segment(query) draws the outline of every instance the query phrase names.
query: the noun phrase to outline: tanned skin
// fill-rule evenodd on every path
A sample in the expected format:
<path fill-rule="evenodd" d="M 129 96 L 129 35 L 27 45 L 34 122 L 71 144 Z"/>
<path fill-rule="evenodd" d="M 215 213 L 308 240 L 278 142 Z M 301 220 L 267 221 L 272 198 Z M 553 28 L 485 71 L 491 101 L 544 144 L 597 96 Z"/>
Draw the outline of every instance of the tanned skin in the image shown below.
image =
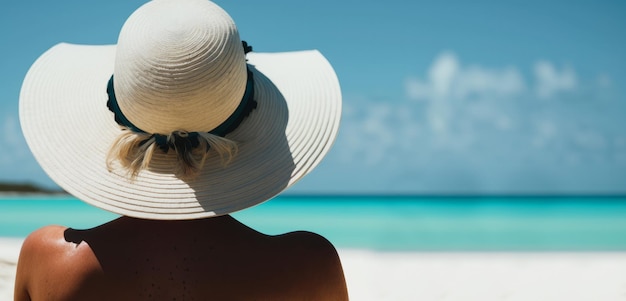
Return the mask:
<path fill-rule="evenodd" d="M 340 260 L 334 247 L 324 237 L 308 232 L 294 232 L 277 236 L 264 235 L 228 216 L 184 221 L 157 221 L 123 217 L 92 229 L 76 230 L 59 226 L 48 226 L 31 233 L 23 244 L 18 264 L 15 291 L 15 301 L 61 300 L 224 300 L 348 300 L 348 295 Z"/>

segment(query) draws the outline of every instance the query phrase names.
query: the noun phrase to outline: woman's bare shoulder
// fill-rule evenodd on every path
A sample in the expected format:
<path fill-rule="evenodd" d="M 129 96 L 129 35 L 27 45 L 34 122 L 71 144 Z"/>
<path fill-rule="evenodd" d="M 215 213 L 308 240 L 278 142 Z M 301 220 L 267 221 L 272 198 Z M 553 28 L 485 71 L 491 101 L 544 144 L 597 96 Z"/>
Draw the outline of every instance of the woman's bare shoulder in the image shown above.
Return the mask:
<path fill-rule="evenodd" d="M 93 253 L 87 244 L 83 242 L 75 242 L 67 239 L 66 234 L 69 228 L 57 225 L 51 225 L 37 229 L 27 236 L 23 243 L 20 253 L 20 257 L 19 261 L 26 265 L 42 268 L 45 266 L 51 268 L 55 266 L 64 266 L 63 261 L 72 261 L 74 265 L 78 262 L 88 263 L 90 261 L 83 261 L 84 257 L 92 257 Z"/>
<path fill-rule="evenodd" d="M 296 231 L 274 236 L 274 238 L 283 248 L 292 250 L 298 252 L 307 252 L 309 256 L 313 256 L 318 257 L 318 256 L 334 258 L 338 256 L 334 245 L 327 239 L 323 236 L 313 232 L 305 231 Z"/>
<path fill-rule="evenodd" d="M 323 263 L 332 267 L 341 267 L 339 256 L 333 244 L 323 236 L 316 233 L 305 231 L 296 231 L 276 236 L 276 239 L 280 240 L 279 244 L 282 249 L 300 257 L 304 256 L 310 260 L 314 260 L 321 264 Z"/>
<path fill-rule="evenodd" d="M 296 231 L 277 236 L 275 238 L 282 249 L 283 259 L 295 268 L 298 267 L 302 273 L 297 274 L 308 288 L 306 291 L 318 294 L 313 300 L 347 300 L 347 290 L 343 271 L 339 255 L 331 242 L 321 235 L 312 232 L 304 231 Z"/>
<path fill-rule="evenodd" d="M 40 228 L 28 235 L 21 248 L 16 275 L 16 300 L 44 299 L 51 294 L 58 298 L 70 296 L 77 291 L 77 287 L 85 276 L 100 272 L 100 267 L 88 244 L 82 242 L 78 243 L 67 240 L 65 236 L 68 227 L 53 225 Z M 24 299 L 23 296 L 30 296 Z"/>
<path fill-rule="evenodd" d="M 24 241 L 21 251 L 21 256 L 27 256 L 36 253 L 40 256 L 43 254 L 54 253 L 64 246 L 66 242 L 64 238 L 64 232 L 66 231 L 67 227 L 56 225 L 50 225 L 38 229 L 29 234 Z"/>

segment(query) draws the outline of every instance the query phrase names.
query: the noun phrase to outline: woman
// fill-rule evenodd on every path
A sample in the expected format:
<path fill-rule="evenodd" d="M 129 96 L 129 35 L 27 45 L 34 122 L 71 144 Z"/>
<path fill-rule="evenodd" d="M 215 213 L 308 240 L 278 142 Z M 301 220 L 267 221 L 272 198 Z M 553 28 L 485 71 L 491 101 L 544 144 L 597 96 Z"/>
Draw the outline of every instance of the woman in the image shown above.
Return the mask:
<path fill-rule="evenodd" d="M 255 53 L 242 41 L 230 16 L 215 4 L 204 0 L 154 0 L 142 6 L 130 16 L 121 30 L 117 45 L 95 46 L 60 44 L 47 51 L 33 65 L 25 78 L 20 99 L 20 114 L 23 131 L 30 148 L 44 170 L 64 189 L 87 203 L 121 215 L 118 219 L 91 229 L 79 230 L 58 226 L 48 226 L 34 232 L 25 240 L 19 259 L 15 291 L 15 300 L 346 300 L 347 292 L 340 261 L 332 244 L 319 235 L 308 232 L 294 232 L 276 236 L 264 235 L 236 221 L 228 214 L 266 201 L 289 187 L 311 171 L 327 153 L 337 134 L 341 109 L 341 95 L 335 72 L 319 52 Z"/>

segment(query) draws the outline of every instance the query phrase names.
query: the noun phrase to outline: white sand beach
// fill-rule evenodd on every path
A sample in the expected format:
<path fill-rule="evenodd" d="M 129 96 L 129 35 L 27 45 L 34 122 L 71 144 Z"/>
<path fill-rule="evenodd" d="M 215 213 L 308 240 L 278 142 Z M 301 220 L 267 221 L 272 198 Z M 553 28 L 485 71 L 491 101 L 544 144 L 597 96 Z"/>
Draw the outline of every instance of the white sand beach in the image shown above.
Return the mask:
<path fill-rule="evenodd" d="M 455 252 L 451 253 L 399 252 L 378 252 L 363 250 L 340 249 L 339 253 L 343 263 L 351 300 L 479 300 L 483 301 L 496 300 L 526 300 L 609 301 L 626 300 L 626 253 L 508 253 L 504 252 L 484 253 Z M 15 267 L 21 243 L 20 239 L 0 238 L 0 300 L 12 300 Z"/>
<path fill-rule="evenodd" d="M 482 300 L 530 300 L 603 301 L 626 300 L 626 253 L 387 253 L 348 250 L 340 251 L 350 292 L 351 300 Z"/>
<path fill-rule="evenodd" d="M 15 279 L 15 270 L 21 244 L 23 240 L 15 238 L 6 238 L 0 237 L 0 301 L 8 301 L 13 300 L 13 286 Z"/>

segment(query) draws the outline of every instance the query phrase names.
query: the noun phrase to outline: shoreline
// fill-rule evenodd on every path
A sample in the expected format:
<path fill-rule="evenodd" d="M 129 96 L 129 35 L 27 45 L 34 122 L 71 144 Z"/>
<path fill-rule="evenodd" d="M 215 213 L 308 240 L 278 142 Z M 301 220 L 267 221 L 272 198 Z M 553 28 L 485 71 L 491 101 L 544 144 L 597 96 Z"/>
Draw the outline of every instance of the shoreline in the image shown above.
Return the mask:
<path fill-rule="evenodd" d="M 608 301 L 626 300 L 626 252 L 438 252 L 378 251 L 363 249 L 337 249 L 342 262 L 351 300 L 479 300 L 483 301 L 496 300 L 599 300 Z M 12 300 L 16 263 L 23 238 L 0 237 L 0 300 Z"/>
<path fill-rule="evenodd" d="M 66 193 L 61 192 L 57 193 L 33 192 L 12 192 L 2 191 L 0 194 L 0 200 L 5 199 L 17 199 L 42 198 L 50 199 L 63 198 L 75 198 L 73 195 Z"/>

